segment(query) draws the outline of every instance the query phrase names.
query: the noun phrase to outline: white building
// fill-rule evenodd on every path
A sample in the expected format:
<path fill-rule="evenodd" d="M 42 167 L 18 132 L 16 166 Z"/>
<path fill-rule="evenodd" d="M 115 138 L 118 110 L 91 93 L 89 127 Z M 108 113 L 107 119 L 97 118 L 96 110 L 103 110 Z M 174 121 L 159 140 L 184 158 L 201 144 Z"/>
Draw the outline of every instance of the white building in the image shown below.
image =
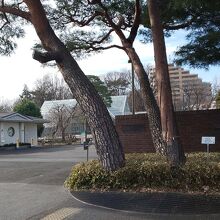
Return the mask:
<path fill-rule="evenodd" d="M 1 131 L 0 140 L 0 146 L 8 145 L 11 144 L 24 143 L 28 143 L 32 145 L 37 145 L 37 126 L 38 124 L 42 124 L 49 121 L 47 121 L 43 119 L 29 116 L 25 116 L 18 113 L 0 113 L 0 127 Z"/>

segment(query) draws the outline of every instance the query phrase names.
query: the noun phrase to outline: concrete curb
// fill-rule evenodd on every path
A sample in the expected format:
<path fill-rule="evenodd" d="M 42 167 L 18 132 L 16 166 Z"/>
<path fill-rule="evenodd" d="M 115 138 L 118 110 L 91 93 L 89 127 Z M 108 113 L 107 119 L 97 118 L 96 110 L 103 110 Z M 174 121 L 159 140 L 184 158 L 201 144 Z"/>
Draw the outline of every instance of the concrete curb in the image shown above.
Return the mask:
<path fill-rule="evenodd" d="M 76 200 L 85 204 L 90 205 L 97 207 L 111 210 L 115 210 L 128 213 L 138 214 L 142 214 L 166 216 L 201 216 L 205 217 L 206 216 L 210 217 L 211 216 L 220 217 L 220 196 L 193 195 L 190 195 L 178 193 L 134 193 L 112 192 L 97 192 L 81 191 L 83 192 L 75 191 L 70 193 Z"/>

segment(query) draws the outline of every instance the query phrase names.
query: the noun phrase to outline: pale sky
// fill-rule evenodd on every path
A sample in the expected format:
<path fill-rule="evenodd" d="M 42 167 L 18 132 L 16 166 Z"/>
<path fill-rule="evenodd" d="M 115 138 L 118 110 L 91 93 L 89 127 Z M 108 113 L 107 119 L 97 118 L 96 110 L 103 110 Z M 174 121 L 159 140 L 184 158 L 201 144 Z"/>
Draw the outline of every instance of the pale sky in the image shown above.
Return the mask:
<path fill-rule="evenodd" d="M 29 89 L 33 88 L 34 84 L 36 80 L 43 77 L 43 75 L 48 73 L 52 74 L 56 74 L 61 77 L 61 74 L 54 68 L 42 67 L 42 65 L 36 61 L 32 59 L 32 52 L 31 48 L 37 41 L 37 37 L 33 30 L 28 28 L 28 32 L 25 38 L 18 40 L 18 47 L 15 52 L 9 57 L 0 57 L 1 74 L 0 87 L 0 101 L 14 100 L 14 99 L 18 98 L 22 91 L 25 83 L 29 88 Z M 130 69 L 130 64 L 128 64 L 128 59 L 126 55 L 123 51 L 116 49 L 112 49 L 99 54 L 95 55 L 88 58 L 84 60 L 78 62 L 85 74 L 102 75 L 108 72 L 116 70 Z M 153 48 L 151 44 L 144 45 L 139 42 L 135 43 L 135 48 L 144 64 L 153 64 Z M 220 67 L 213 67 L 208 71 L 203 70 L 199 69 L 192 69 L 185 67 L 183 67 L 192 73 L 196 73 L 201 78 L 205 81 L 213 82 L 214 78 L 220 78 Z M 173 51 L 184 42 L 183 38 L 180 33 L 166 40 L 167 54 L 168 58 L 172 57 Z"/>

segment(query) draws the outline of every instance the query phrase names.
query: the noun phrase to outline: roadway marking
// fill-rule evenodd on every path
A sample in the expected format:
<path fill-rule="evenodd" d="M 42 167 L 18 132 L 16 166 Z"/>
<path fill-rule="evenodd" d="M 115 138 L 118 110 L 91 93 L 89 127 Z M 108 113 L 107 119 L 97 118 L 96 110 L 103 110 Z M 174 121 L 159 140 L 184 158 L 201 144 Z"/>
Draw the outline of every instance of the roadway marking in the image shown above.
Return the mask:
<path fill-rule="evenodd" d="M 41 219 L 42 220 L 62 220 L 68 217 L 69 216 L 74 215 L 72 214 L 77 214 L 81 212 L 81 209 L 77 208 L 64 208 L 60 209 L 56 211 L 55 212 L 48 215 Z"/>

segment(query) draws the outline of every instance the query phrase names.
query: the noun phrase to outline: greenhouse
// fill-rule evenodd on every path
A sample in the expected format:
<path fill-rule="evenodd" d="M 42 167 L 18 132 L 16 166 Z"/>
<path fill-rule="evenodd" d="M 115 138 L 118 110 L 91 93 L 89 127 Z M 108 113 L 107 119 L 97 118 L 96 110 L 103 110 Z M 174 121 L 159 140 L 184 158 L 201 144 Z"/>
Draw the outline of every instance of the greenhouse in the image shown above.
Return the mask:
<path fill-rule="evenodd" d="M 49 136 L 53 134 L 54 133 L 62 133 L 60 132 L 58 127 L 56 131 L 57 126 L 63 127 L 65 126 L 64 124 L 67 120 L 69 124 L 66 127 L 65 131 L 67 135 L 78 134 L 82 133 L 85 129 L 85 120 L 82 113 L 79 108 L 76 108 L 77 102 L 75 99 L 68 99 L 66 100 L 57 100 L 45 101 L 42 106 L 41 109 L 41 113 L 44 119 L 51 121 L 51 122 L 45 125 L 45 129 L 43 133 L 43 136 Z M 130 114 L 130 111 L 128 103 L 128 98 L 125 94 L 121 96 L 111 96 L 112 101 L 111 105 L 112 106 L 107 108 L 113 120 L 114 120 L 115 116 L 120 115 L 126 115 Z M 59 121 L 58 123 L 59 117 L 60 119 L 62 114 L 62 118 L 63 122 Z M 71 120 L 68 121 L 68 119 L 68 117 L 71 117 Z"/>

